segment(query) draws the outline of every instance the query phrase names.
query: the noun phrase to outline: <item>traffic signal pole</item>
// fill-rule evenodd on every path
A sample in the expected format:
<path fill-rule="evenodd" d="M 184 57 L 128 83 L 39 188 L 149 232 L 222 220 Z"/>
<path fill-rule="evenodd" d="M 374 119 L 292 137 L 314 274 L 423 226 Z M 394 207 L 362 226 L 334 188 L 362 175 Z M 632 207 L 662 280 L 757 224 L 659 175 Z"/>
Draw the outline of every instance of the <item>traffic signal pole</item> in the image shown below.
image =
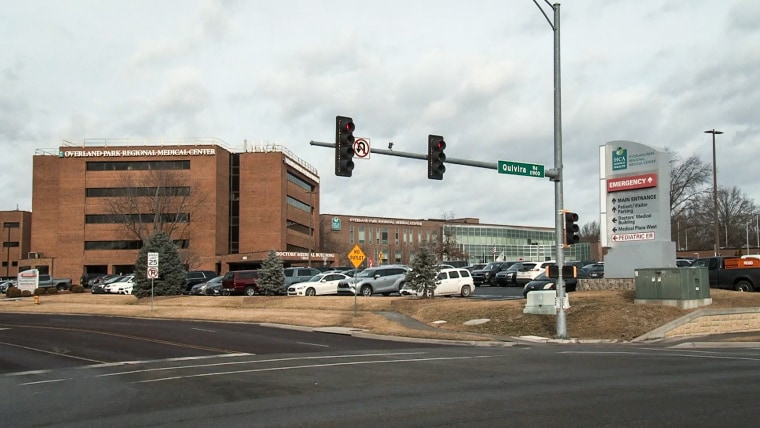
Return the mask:
<path fill-rule="evenodd" d="M 455 158 L 446 157 L 445 164 L 456 164 L 487 169 L 498 170 L 498 162 L 486 162 Z M 371 148 L 370 154 L 376 154 L 423 160 L 428 160 L 427 154 L 422 154 L 392 150 Z M 310 141 L 310 145 L 315 146 L 331 148 L 335 147 L 334 143 L 321 142 L 315 141 Z M 546 172 L 546 176 L 550 178 L 551 170 Z"/>
<path fill-rule="evenodd" d="M 564 279 L 562 274 L 564 263 L 564 220 L 562 172 L 563 168 L 562 143 L 561 100 L 560 38 L 560 3 L 550 4 L 548 0 L 544 0 L 553 10 L 553 22 L 547 15 L 539 4 L 537 0 L 533 0 L 536 5 L 544 16 L 552 29 L 554 37 L 554 157 L 555 164 L 554 169 L 557 176 L 552 179 L 555 183 L 555 224 L 557 255 L 557 262 L 559 273 L 556 283 L 557 297 L 557 337 L 561 339 L 567 339 L 566 313 L 563 307 L 566 300 L 566 292 Z"/>

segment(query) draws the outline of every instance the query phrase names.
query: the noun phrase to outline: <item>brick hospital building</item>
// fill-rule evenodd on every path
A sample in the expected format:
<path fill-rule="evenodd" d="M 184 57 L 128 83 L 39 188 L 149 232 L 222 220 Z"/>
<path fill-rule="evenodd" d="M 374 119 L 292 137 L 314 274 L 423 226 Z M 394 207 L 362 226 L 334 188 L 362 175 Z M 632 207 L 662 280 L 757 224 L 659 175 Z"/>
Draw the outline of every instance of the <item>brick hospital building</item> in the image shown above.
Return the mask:
<path fill-rule="evenodd" d="M 21 267 L 38 267 L 57 276 L 77 279 L 84 273 L 108 273 L 131 272 L 142 241 L 140 236 L 150 236 L 154 220 L 172 224 L 171 236 L 190 269 L 207 269 L 222 273 L 229 270 L 257 267 L 273 248 L 287 265 L 306 265 L 319 240 L 319 178 L 315 168 L 280 146 L 246 147 L 236 153 L 219 140 L 208 139 L 179 142 L 175 144 L 104 140 L 88 141 L 78 145 L 67 143 L 55 150 L 37 150 L 33 160 L 33 180 L 31 242 L 26 259 L 19 261 Z M 322 254 L 313 254 L 312 259 L 323 261 Z"/>

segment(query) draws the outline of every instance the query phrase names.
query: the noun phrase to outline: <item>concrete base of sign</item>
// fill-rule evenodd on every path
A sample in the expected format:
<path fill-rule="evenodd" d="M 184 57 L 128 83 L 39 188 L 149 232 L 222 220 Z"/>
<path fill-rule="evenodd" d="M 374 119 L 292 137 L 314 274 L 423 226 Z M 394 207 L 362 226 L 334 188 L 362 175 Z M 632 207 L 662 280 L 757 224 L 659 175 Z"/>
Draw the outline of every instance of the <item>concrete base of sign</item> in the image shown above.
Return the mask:
<path fill-rule="evenodd" d="M 604 274 L 605 278 L 633 278 L 635 270 L 647 268 L 676 267 L 675 257 L 676 251 L 674 242 L 670 241 L 653 241 L 649 242 L 639 241 L 621 244 L 617 244 L 617 246 L 610 248 L 604 259 Z"/>
<path fill-rule="evenodd" d="M 712 298 L 707 298 L 703 299 L 691 299 L 687 300 L 673 299 L 635 299 L 634 304 L 653 304 L 657 305 L 678 307 L 680 309 L 692 309 L 713 304 L 712 303 Z"/>

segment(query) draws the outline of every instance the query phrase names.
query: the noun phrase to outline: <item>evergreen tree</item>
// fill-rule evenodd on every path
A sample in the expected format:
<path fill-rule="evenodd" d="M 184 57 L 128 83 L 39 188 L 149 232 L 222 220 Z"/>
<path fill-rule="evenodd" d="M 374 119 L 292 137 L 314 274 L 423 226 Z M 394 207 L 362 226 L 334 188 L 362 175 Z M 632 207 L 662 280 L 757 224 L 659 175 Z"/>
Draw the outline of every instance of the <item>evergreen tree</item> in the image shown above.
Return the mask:
<path fill-rule="evenodd" d="M 180 294 L 184 288 L 186 277 L 186 273 L 176 246 L 165 232 L 159 231 L 150 237 L 140 250 L 135 265 L 135 282 L 132 293 L 139 298 L 151 296 L 151 279 L 147 278 L 147 256 L 149 252 L 157 252 L 159 256 L 159 278 L 153 281 L 153 294 L 157 296 L 174 295 Z"/>
<path fill-rule="evenodd" d="M 277 256 L 275 251 L 271 250 L 262 265 L 262 267 L 259 272 L 258 284 L 262 293 L 266 295 L 283 295 L 287 293 L 285 285 L 285 279 L 282 260 Z"/>
<path fill-rule="evenodd" d="M 436 280 L 438 273 L 438 268 L 434 253 L 427 245 L 422 245 L 415 255 L 410 266 L 411 270 L 407 274 L 405 280 L 406 286 L 418 291 L 423 291 L 422 298 L 434 297 L 434 291 L 436 287 Z"/>

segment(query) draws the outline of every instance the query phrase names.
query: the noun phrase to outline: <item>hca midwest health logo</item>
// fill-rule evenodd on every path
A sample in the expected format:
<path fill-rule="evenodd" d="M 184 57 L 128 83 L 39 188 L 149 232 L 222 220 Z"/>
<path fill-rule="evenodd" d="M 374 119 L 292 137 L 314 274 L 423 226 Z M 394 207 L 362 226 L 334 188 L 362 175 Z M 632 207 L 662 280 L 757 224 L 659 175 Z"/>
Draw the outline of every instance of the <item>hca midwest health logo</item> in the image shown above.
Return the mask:
<path fill-rule="evenodd" d="M 622 147 L 618 147 L 612 154 L 612 171 L 627 169 L 627 161 L 628 157 L 627 153 L 627 149 Z"/>

